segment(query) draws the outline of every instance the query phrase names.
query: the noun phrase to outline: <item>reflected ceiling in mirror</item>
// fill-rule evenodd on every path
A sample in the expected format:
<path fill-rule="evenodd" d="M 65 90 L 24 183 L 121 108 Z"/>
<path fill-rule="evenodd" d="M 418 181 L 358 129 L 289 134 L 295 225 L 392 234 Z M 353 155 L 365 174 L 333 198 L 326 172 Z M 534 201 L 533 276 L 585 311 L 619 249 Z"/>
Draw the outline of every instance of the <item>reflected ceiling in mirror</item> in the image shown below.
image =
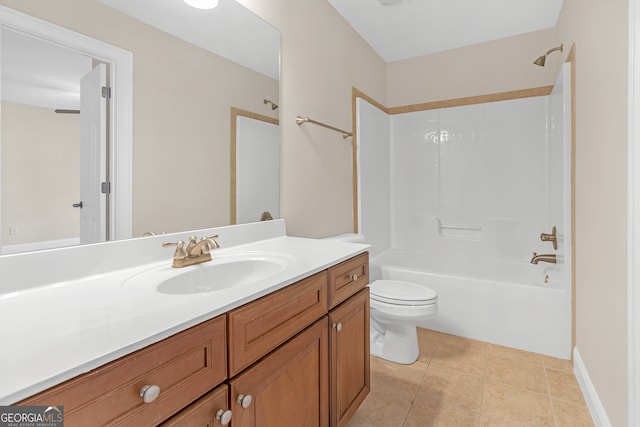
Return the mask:
<path fill-rule="evenodd" d="M 139 2 L 112 0 L 59 0 L 52 4 L 48 2 L 19 2 L 0 0 L 0 5 L 9 6 L 34 17 L 133 53 L 133 105 L 131 111 L 133 134 L 130 150 L 132 154 L 131 204 L 132 222 L 130 235 L 121 237 L 139 237 L 148 231 L 159 233 L 198 229 L 229 224 L 230 164 L 230 112 L 232 108 L 240 108 L 277 118 L 279 110 L 273 110 L 263 100 L 269 99 L 279 103 L 279 32 L 254 14 L 232 0 L 221 0 L 218 8 L 208 11 L 193 9 L 179 0 L 158 0 Z M 9 222 L 7 215 L 0 215 L 1 236 L 0 249 L 11 243 L 7 236 L 25 235 L 31 225 Z M 231 11 L 232 17 L 223 19 L 226 36 L 208 31 L 214 28 L 219 31 L 224 25 L 213 24 L 215 18 L 206 15 L 214 11 L 218 13 Z M 58 184 L 50 175 L 38 179 L 56 194 Z M 8 163 L 16 163 L 3 151 L 1 172 L 6 173 Z M 44 217 L 38 227 L 53 228 Z M 3 107 L 2 133 L 8 121 Z M 126 8 L 144 4 L 142 12 Z M 46 212 L 49 206 L 42 203 L 37 210 Z M 9 204 L 0 199 L 3 213 Z M 85 56 L 82 61 L 95 62 L 95 58 Z M 4 176 L 3 187 L 13 181 Z M 243 45 L 249 49 L 244 54 L 238 53 Z M 73 153 L 58 153 L 67 156 L 78 156 Z M 29 168 L 28 162 L 17 167 Z M 174 27 L 162 28 L 167 22 Z M 0 151 L 8 148 L 0 144 Z"/>
<path fill-rule="evenodd" d="M 260 18 L 234 0 L 220 0 L 217 8 L 204 10 L 193 8 L 181 0 L 148 0 L 142 1 L 120 0 L 97 0 L 106 5 L 175 36 L 274 79 L 279 80 L 279 60 L 280 38 L 279 32 Z"/>

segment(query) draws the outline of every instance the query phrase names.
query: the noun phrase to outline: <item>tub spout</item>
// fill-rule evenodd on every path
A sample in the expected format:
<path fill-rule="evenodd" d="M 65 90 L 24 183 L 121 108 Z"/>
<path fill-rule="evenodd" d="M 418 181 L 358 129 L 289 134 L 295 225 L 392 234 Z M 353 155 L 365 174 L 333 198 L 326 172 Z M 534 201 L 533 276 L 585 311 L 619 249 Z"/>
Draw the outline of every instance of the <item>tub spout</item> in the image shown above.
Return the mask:
<path fill-rule="evenodd" d="M 535 251 L 532 258 L 530 262 L 537 265 L 540 262 L 544 262 L 551 263 L 555 264 L 557 262 L 556 255 L 557 254 L 542 254 L 538 255 Z"/>

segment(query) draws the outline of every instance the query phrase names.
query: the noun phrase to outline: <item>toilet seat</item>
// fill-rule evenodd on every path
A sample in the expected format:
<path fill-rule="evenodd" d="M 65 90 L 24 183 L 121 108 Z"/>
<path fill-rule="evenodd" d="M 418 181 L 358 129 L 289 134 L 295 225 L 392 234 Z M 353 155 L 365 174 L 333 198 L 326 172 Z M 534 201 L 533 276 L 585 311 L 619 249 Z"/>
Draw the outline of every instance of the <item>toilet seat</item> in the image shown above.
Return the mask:
<path fill-rule="evenodd" d="M 409 282 L 394 280 L 377 280 L 369 285 L 370 289 L 370 299 L 385 303 L 397 305 L 412 306 L 432 305 L 437 303 L 437 293 L 430 288 Z"/>

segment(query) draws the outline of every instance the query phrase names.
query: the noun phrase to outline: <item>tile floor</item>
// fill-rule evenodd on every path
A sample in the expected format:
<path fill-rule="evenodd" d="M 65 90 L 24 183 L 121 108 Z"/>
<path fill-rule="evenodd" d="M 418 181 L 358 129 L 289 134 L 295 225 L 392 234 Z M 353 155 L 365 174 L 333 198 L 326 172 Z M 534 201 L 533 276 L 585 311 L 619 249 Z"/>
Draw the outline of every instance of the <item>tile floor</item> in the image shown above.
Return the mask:
<path fill-rule="evenodd" d="M 574 375 L 571 362 L 550 357 L 419 328 L 420 359 L 412 365 L 400 365 L 371 357 L 371 392 L 349 423 L 348 427 L 421 427 L 444 426 L 459 427 L 546 426 L 565 427 L 594 426 Z"/>

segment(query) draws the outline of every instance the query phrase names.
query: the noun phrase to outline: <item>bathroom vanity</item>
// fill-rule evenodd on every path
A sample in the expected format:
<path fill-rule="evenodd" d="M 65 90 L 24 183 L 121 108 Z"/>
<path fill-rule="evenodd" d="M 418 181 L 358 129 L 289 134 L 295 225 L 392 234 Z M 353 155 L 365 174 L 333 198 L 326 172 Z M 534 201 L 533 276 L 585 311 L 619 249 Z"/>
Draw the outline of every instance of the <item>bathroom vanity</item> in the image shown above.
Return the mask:
<path fill-rule="evenodd" d="M 247 294 L 237 298 L 237 303 L 225 303 L 222 297 L 218 298 L 218 307 L 203 315 L 195 299 L 201 302 L 217 292 L 206 292 L 196 295 L 163 295 L 161 299 L 172 304 L 181 299 L 193 308 L 192 319 L 154 337 L 168 336 L 114 359 L 109 354 L 98 360 L 113 359 L 87 370 L 85 365 L 76 368 L 85 372 L 74 376 L 75 368 L 66 371 L 66 380 L 13 403 L 20 405 L 64 405 L 66 426 L 109 425 L 187 425 L 280 426 L 299 425 L 322 426 L 344 426 L 369 392 L 369 319 L 368 254 L 364 245 L 281 237 L 240 245 L 239 254 L 254 254 L 267 249 L 296 255 L 283 271 L 244 287 Z M 128 271 L 126 276 L 152 278 L 147 269 Z M 42 382 L 21 393 L 43 387 Z M 47 355 L 41 354 L 42 363 L 46 363 Z M 135 281 L 133 286 L 142 286 L 142 281 Z M 2 360 L 3 373 L 8 367 Z M 221 248 L 220 259 L 226 256 Z M 149 304 L 157 303 L 151 297 Z"/>

